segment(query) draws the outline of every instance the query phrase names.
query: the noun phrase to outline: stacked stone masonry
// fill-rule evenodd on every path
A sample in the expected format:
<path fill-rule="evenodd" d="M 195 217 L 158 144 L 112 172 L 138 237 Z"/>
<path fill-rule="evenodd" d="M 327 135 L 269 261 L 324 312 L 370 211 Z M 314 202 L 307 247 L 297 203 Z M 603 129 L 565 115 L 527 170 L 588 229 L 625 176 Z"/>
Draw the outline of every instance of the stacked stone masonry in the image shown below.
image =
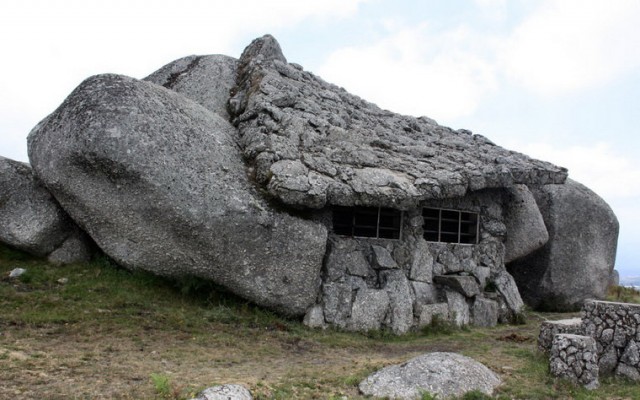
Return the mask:
<path fill-rule="evenodd" d="M 580 384 L 589 389 L 596 389 L 599 385 L 598 377 L 599 373 L 598 360 L 596 350 L 596 341 L 591 337 L 569 334 L 555 334 L 551 348 L 550 361 L 550 371 L 553 376 L 564 378 Z"/>
<path fill-rule="evenodd" d="M 580 342 L 580 346 L 588 346 L 582 342 L 588 342 L 592 338 L 595 346 L 595 359 L 598 365 L 598 372 L 604 376 L 609 375 L 621 376 L 636 381 L 640 381 L 640 304 L 621 303 L 591 300 L 587 300 L 583 305 L 582 318 L 543 322 L 538 340 L 538 346 L 540 350 L 551 354 L 550 361 L 552 372 L 557 376 L 567 377 L 558 361 L 559 352 L 567 346 L 566 341 Z M 587 360 L 567 357 L 559 359 L 576 371 L 583 371 Z M 584 385 L 589 384 L 580 380 Z M 563 337 L 563 341 L 557 342 Z"/>
<path fill-rule="evenodd" d="M 343 329 L 357 331 L 388 329 L 399 335 L 432 323 L 435 319 L 448 320 L 458 325 L 494 326 L 497 322 L 509 322 L 523 305 L 513 278 L 506 271 L 504 264 L 505 249 L 503 239 L 504 225 L 501 218 L 502 208 L 494 199 L 500 197 L 489 191 L 477 195 L 466 204 L 459 204 L 452 201 L 431 202 L 425 206 L 484 211 L 480 216 L 480 236 L 477 244 L 464 244 L 429 242 L 423 239 L 423 221 L 421 208 L 404 211 L 401 238 L 397 240 L 350 237 L 333 234 L 329 235 L 327 255 L 324 262 L 321 293 L 315 306 L 309 309 L 304 322 L 313 327 L 336 326 Z M 331 212 L 326 210 L 326 215 L 319 217 L 331 232 Z"/>
<path fill-rule="evenodd" d="M 581 335 L 583 334 L 582 323 L 582 319 L 578 318 L 570 318 L 572 319 L 567 319 L 551 321 L 546 321 L 542 322 L 538 339 L 538 349 L 546 353 L 549 353 L 555 336 L 558 334 L 568 334 Z"/>
<path fill-rule="evenodd" d="M 640 304 L 632 304 L 590 300 L 584 303 L 582 324 L 585 335 L 592 337 L 596 340 L 597 350 L 599 357 L 599 367 L 602 374 L 613 374 L 626 377 L 635 381 L 640 381 Z"/>
<path fill-rule="evenodd" d="M 517 183 L 528 184 L 563 183 L 568 175 L 566 169 L 499 147 L 481 135 L 474 135 L 469 131 L 446 128 L 426 117 L 415 118 L 386 111 L 306 71 L 300 65 L 288 63 L 274 37 L 266 36 L 252 42 L 244 51 L 238 63 L 237 80 L 229 105 L 232 123 L 238 128 L 245 157 L 255 166 L 255 177 L 271 194 L 286 204 L 320 209 L 326 205 L 365 205 L 409 208 L 417 206 L 422 200 L 461 197 L 470 192 L 491 188 L 510 187 Z"/>

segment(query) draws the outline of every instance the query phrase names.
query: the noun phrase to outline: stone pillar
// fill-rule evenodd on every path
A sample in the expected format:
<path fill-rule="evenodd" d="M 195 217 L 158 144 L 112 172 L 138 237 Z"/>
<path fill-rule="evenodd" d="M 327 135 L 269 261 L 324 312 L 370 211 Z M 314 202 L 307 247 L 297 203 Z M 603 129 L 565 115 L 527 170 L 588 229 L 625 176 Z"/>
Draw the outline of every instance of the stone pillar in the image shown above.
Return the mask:
<path fill-rule="evenodd" d="M 599 372 L 596 342 L 592 337 L 569 334 L 558 334 L 554 336 L 551 348 L 550 361 L 550 371 L 553 376 L 566 379 L 581 385 L 590 390 L 595 389 L 599 386 L 598 376 Z"/>

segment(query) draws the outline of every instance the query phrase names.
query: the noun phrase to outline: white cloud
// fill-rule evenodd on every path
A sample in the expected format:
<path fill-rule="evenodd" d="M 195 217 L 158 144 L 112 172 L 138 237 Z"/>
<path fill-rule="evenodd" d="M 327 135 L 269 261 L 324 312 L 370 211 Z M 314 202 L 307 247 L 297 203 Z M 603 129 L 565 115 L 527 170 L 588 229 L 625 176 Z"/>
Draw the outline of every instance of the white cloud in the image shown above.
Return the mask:
<path fill-rule="evenodd" d="M 568 168 L 570 178 L 584 184 L 607 200 L 615 201 L 636 198 L 640 199 L 640 167 L 636 162 L 613 150 L 609 144 L 602 142 L 589 146 L 581 145 L 571 146 L 567 148 L 559 148 L 547 143 L 532 143 L 520 145 L 517 149 L 535 158 L 543 159 Z"/>
<path fill-rule="evenodd" d="M 428 24 L 406 26 L 396 19 L 390 18 L 381 23 L 390 32 L 384 37 L 367 45 L 345 47 L 334 51 L 317 71 L 325 79 L 339 84 L 351 91 L 394 111 L 448 120 L 472 114 L 481 102 L 498 89 L 504 89 L 513 84 L 534 93 L 548 95 L 559 95 L 578 91 L 609 82 L 640 67 L 640 2 L 636 0 L 605 1 L 601 0 L 548 0 L 539 2 L 522 22 L 510 31 L 501 34 L 481 31 L 464 24 L 437 30 Z M 480 17 L 503 21 L 508 15 L 507 1 L 503 0 L 474 0 Z"/>
<path fill-rule="evenodd" d="M 151 3 L 139 0 L 118 0 L 106 1 L 68 0 L 62 3 L 38 0 L 10 0 L 0 6 L 0 34 L 4 39 L 0 44 L 0 50 L 8 63 L 1 68 L 18 72 L 26 69 L 35 75 L 60 72 L 69 69 L 80 74 L 87 67 L 102 72 L 101 68 L 126 67 L 130 75 L 150 73 L 149 66 L 158 67 L 157 60 L 169 56 L 174 58 L 195 53 L 207 54 L 213 51 L 229 53 L 234 40 L 243 34 L 262 34 L 269 30 L 297 24 L 309 18 L 323 19 L 344 17 L 353 13 L 364 0 L 334 0 L 312 1 L 278 0 L 274 1 L 246 0 L 241 2 L 200 0 L 184 0 L 179 5 L 172 1 L 161 0 Z"/>
<path fill-rule="evenodd" d="M 282 27 L 290 27 L 312 19 L 321 21 L 352 15 L 365 0 L 317 0 L 313 1 L 279 0 L 272 1 L 250 0 L 239 2 L 216 0 L 185 0 L 180 2 L 161 0 L 152 2 L 139 0 L 70 0 L 60 1 L 38 0 L 3 0 L 0 4 L 0 52 L 3 58 L 0 64 L 0 116 L 17 116 L 25 125 L 3 123 L 0 127 L 0 151 L 4 154 L 25 154 L 14 150 L 16 135 L 26 148 L 26 134 L 39 120 L 55 109 L 81 80 L 91 75 L 108 72 L 119 73 L 142 78 L 171 60 L 191 54 L 209 54 L 213 52 L 239 56 L 233 45 L 243 35 L 260 35 Z"/>
<path fill-rule="evenodd" d="M 366 46 L 342 48 L 332 53 L 317 72 L 325 79 L 343 86 L 350 91 L 393 111 L 414 115 L 427 115 L 433 118 L 453 118 L 473 113 L 482 97 L 496 86 L 494 68 L 480 54 L 486 43 L 476 41 L 474 33 L 464 26 L 441 33 L 430 32 L 428 24 L 415 27 L 400 29 L 383 39 Z"/>
<path fill-rule="evenodd" d="M 481 17 L 487 20 L 496 22 L 505 20 L 508 14 L 507 11 L 507 0 L 474 0 L 474 2 L 479 9 Z"/>
<path fill-rule="evenodd" d="M 605 200 L 615 213 L 620 225 L 619 246 L 619 262 L 621 254 L 625 264 L 617 263 L 617 268 L 626 274 L 635 273 L 640 273 L 637 264 L 629 264 L 630 259 L 638 255 L 638 246 L 640 246 L 640 213 L 638 213 L 638 204 L 640 204 L 640 166 L 634 161 L 613 150 L 607 143 L 600 143 L 590 146 L 580 145 L 562 149 L 543 143 L 521 145 L 519 150 L 537 158 L 544 159 L 569 168 L 569 177 L 587 186 Z"/>
<path fill-rule="evenodd" d="M 544 3 L 517 28 L 505 44 L 503 56 L 504 66 L 509 77 L 529 90 L 546 95 L 556 95 L 605 83 L 620 75 L 636 69 L 640 67 L 640 23 L 640 3 L 636 0 L 618 0 L 614 1 L 594 0 L 549 0 Z"/>

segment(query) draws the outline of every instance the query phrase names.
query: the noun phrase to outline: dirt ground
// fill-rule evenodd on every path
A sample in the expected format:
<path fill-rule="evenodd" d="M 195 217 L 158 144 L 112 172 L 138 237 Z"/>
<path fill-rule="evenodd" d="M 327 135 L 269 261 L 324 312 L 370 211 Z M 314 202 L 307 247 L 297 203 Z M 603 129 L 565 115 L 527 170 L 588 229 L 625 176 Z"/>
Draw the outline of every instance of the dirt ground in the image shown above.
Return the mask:
<path fill-rule="evenodd" d="M 493 328 L 419 331 L 399 338 L 385 331 L 363 334 L 308 329 L 299 322 L 284 319 L 221 293 L 212 298 L 209 289 L 191 295 L 185 294 L 172 283 L 98 264 L 56 267 L 10 253 L 0 260 L 0 276 L 18 265 L 32 271 L 28 279 L 13 281 L 0 279 L 0 399 L 191 399 L 202 389 L 218 384 L 236 383 L 246 385 L 256 399 L 360 399 L 357 384 L 373 371 L 385 366 L 403 362 L 426 352 L 453 351 L 472 357 L 500 375 L 505 383 L 499 390 L 502 398 L 530 398 L 533 391 L 538 399 L 573 397 L 574 388 L 554 381 L 548 374 L 548 364 L 535 349 L 540 320 L 566 318 L 570 315 L 528 313 L 527 325 L 503 325 Z M 637 398 L 640 388 L 615 381 L 604 386 L 600 393 L 613 392 L 616 399 Z"/>
<path fill-rule="evenodd" d="M 197 389 L 219 383 L 235 383 L 244 384 L 258 392 L 263 390 L 265 395 L 273 394 L 273 388 L 291 381 L 304 382 L 312 386 L 310 393 L 317 391 L 352 397 L 357 396 L 357 389 L 354 383 L 336 389 L 336 384 L 353 376 L 390 364 L 403 361 L 427 351 L 459 351 L 459 344 L 439 339 L 428 345 L 378 345 L 374 348 L 327 346 L 311 340 L 289 338 L 286 333 L 275 331 L 257 334 L 254 343 L 235 344 L 230 336 L 228 345 L 221 345 L 221 338 L 211 331 L 211 339 L 193 337 L 186 333 L 168 335 L 161 331 L 148 331 L 124 337 L 117 332 L 95 332 L 91 334 L 74 332 L 71 326 L 30 327 L 2 326 L 0 340 L 0 399 L 69 399 L 73 398 L 120 399 L 157 398 L 157 393 L 150 379 L 151 374 L 160 374 L 169 378 L 176 398 Z"/>

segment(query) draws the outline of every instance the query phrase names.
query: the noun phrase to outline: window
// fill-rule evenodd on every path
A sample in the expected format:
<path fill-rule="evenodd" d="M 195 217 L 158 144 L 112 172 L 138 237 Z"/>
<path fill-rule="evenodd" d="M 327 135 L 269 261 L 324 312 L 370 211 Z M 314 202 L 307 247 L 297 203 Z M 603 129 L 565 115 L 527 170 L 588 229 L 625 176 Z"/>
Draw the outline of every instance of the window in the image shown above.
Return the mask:
<path fill-rule="evenodd" d="M 341 235 L 355 237 L 366 237 L 392 239 L 400 239 L 402 218 L 402 212 L 391 208 L 371 207 L 345 207 L 339 206 L 333 208 L 333 227 L 334 233 Z"/>
<path fill-rule="evenodd" d="M 435 242 L 459 243 L 466 244 L 473 244 L 477 243 L 478 235 L 478 214 L 469 212 L 431 208 L 423 208 L 423 228 L 425 240 Z"/>

